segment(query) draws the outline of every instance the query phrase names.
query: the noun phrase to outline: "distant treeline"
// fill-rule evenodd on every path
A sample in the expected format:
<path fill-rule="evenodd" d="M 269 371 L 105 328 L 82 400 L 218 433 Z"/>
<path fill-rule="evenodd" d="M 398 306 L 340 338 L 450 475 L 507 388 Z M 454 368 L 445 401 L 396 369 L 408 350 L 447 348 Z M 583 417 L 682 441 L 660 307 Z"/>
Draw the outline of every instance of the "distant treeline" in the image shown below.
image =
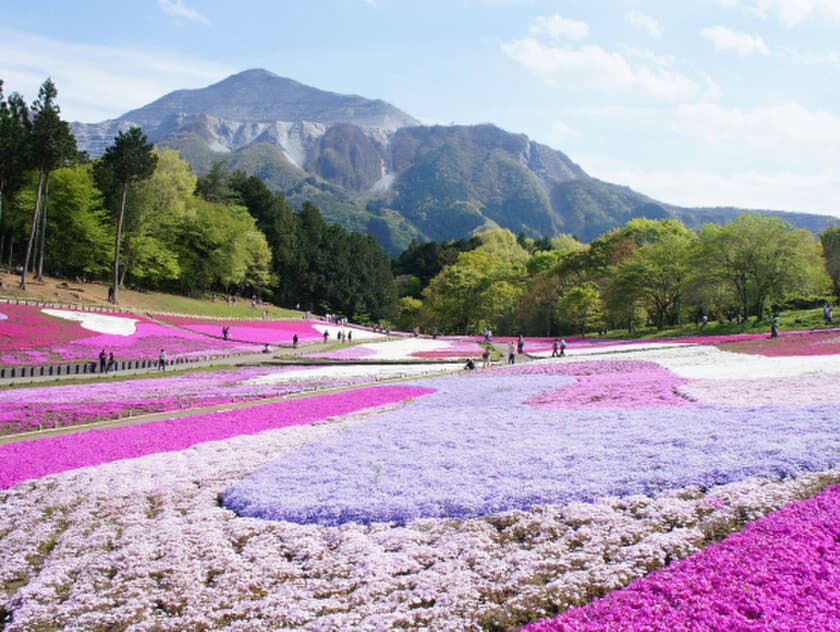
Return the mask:
<path fill-rule="evenodd" d="M 835 301 L 840 289 L 840 228 L 827 228 L 816 241 L 808 230 L 796 229 L 776 217 L 746 214 L 725 225 L 709 224 L 694 232 L 675 219 L 635 219 L 585 245 L 568 235 L 536 241 L 504 230 L 489 231 L 466 241 L 414 243 L 393 262 L 401 295 L 396 325 L 407 330 L 416 326 L 440 331 L 478 333 L 486 329 L 505 334 L 553 335 L 654 326 L 658 328 L 706 319 L 759 319 L 787 306 L 808 306 Z"/>

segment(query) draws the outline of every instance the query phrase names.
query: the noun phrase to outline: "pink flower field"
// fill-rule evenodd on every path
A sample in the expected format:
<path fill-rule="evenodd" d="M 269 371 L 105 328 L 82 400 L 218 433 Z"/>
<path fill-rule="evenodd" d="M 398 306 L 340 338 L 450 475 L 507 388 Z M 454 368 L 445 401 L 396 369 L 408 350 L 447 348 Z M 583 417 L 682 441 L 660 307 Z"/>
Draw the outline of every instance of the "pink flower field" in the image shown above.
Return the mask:
<path fill-rule="evenodd" d="M 223 338 L 222 327 L 229 327 L 229 339 L 233 341 L 262 344 L 277 344 L 292 345 L 293 335 L 297 335 L 300 343 L 315 342 L 322 340 L 322 334 L 315 326 L 314 321 L 302 320 L 267 321 L 251 320 L 236 320 L 201 318 L 155 314 L 154 319 L 191 331 L 218 338 Z"/>
<path fill-rule="evenodd" d="M 0 364 L 12 366 L 47 363 L 56 363 L 94 360 L 102 347 L 108 352 L 113 351 L 118 361 L 144 359 L 155 360 L 161 348 L 166 349 L 169 359 L 240 352 L 256 352 L 261 349 L 254 345 L 222 341 L 172 327 L 165 326 L 134 314 L 61 310 L 45 310 L 36 306 L 24 305 L 0 305 L 0 312 L 8 317 L 0 321 Z"/>
<path fill-rule="evenodd" d="M 44 410 L 107 411 L 129 404 L 186 406 L 241 400 L 218 411 L 0 444 L 0 628 L 5 632 L 40 630 L 353 630 L 696 631 L 840 630 L 840 354 L 808 352 L 814 348 L 833 349 L 832 332 L 690 344 L 591 342 L 588 358 L 582 341 L 566 340 L 582 355 L 469 371 L 449 362 L 433 368 L 413 354 L 481 347 L 474 341 L 395 339 L 349 346 L 331 352 L 391 363 L 276 368 L 259 367 L 121 382 L 4 390 L 0 411 L 17 410 L 16 425 Z M 303 389 L 333 385 L 346 390 L 268 403 L 241 401 L 291 389 L 292 381 Z M 735 344 L 758 348 L 778 342 L 785 351 L 775 355 L 731 350 Z M 55 336 L 56 350 L 84 337 L 80 323 L 68 320 L 78 338 Z M 372 387 L 355 383 L 372 375 L 401 382 Z M 548 340 L 528 340 L 524 351 L 548 344 Z M 53 347 L 34 347 L 34 351 L 55 354 Z"/>
<path fill-rule="evenodd" d="M 182 450 L 198 443 L 217 440 L 245 434 L 253 434 L 270 429 L 308 423 L 328 417 L 423 395 L 431 391 L 427 389 L 393 386 L 380 386 L 350 392 L 264 405 L 257 408 L 238 408 L 220 412 L 136 425 L 132 425 L 11 443 L 0 446 L 0 488 L 5 488 L 22 481 L 76 468 L 167 451 Z"/>

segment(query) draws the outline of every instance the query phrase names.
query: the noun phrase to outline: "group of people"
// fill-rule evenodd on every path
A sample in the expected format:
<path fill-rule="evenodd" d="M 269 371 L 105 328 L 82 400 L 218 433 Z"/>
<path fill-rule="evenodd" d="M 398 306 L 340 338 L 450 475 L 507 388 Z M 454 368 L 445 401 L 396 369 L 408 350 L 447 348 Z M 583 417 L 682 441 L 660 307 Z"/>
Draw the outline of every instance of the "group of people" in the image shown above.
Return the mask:
<path fill-rule="evenodd" d="M 102 348 L 98 356 L 98 362 L 99 372 L 104 373 L 115 372 L 117 368 L 116 360 L 113 351 L 106 353 L 106 349 Z M 167 356 L 165 350 L 161 349 L 158 357 L 157 370 L 165 370 L 167 362 Z"/>
<path fill-rule="evenodd" d="M 352 331 L 348 330 L 346 333 L 342 328 L 337 332 L 336 337 L 338 342 L 345 342 L 349 343 L 352 342 Z M 323 333 L 323 339 L 324 343 L 327 343 L 329 339 L 329 331 L 325 329 Z M 293 342 L 294 346 L 297 346 L 297 335 L 294 335 Z"/>
<path fill-rule="evenodd" d="M 116 362 L 113 351 L 107 354 L 103 347 L 98 356 L 99 362 L 99 373 L 107 373 L 112 371 L 116 371 Z"/>

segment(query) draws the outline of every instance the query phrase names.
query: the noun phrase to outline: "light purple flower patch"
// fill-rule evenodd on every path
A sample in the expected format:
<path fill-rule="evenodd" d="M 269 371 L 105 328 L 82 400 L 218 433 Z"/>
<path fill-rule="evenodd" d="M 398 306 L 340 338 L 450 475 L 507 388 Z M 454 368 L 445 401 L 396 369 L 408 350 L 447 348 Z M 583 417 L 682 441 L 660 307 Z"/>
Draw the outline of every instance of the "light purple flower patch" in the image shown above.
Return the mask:
<path fill-rule="evenodd" d="M 347 522 L 403 522 L 422 517 L 472 517 L 542 504 L 561 504 L 618 495 L 649 494 L 694 484 L 703 487 L 743 480 L 751 476 L 782 476 L 828 469 L 840 462 L 840 435 L 833 405 L 805 407 L 643 406 L 554 410 L 525 403 L 536 395 L 574 382 L 571 378 L 525 368 L 512 371 L 486 371 L 415 383 L 439 390 L 397 411 L 384 413 L 351 433 L 344 433 L 311 444 L 259 469 L 224 493 L 224 505 L 244 516 L 337 526 Z"/>

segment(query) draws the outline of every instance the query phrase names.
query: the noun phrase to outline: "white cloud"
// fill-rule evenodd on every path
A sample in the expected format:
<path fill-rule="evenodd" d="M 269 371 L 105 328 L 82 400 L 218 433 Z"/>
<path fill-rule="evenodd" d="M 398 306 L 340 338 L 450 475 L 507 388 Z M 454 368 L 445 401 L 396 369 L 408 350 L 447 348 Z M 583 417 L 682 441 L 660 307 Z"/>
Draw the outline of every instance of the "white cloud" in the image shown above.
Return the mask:
<path fill-rule="evenodd" d="M 29 101 L 34 99 L 42 82 L 49 76 L 55 82 L 59 92 L 57 102 L 61 108 L 63 119 L 71 121 L 96 122 L 119 115 L 148 103 L 175 89 L 202 87 L 219 80 L 235 71 L 229 66 L 196 58 L 161 51 L 149 52 L 143 50 L 71 43 L 0 28 L 0 57 L 3 61 L 6 92 L 18 91 Z"/>
<path fill-rule="evenodd" d="M 769 49 L 761 37 L 740 32 L 734 31 L 724 26 L 715 26 L 701 29 L 701 35 L 712 42 L 717 50 L 732 51 L 741 56 L 747 56 L 757 52 L 764 54 L 771 54 Z"/>
<path fill-rule="evenodd" d="M 579 85 L 607 91 L 620 90 L 631 90 L 660 99 L 677 101 L 692 97 L 700 92 L 701 87 L 695 82 L 681 74 L 667 69 L 633 65 L 621 54 L 609 52 L 598 46 L 588 45 L 575 49 L 546 46 L 531 37 L 501 44 L 505 54 L 539 76 L 551 86 L 572 81 Z"/>
<path fill-rule="evenodd" d="M 627 50 L 626 53 L 629 56 L 639 58 L 665 68 L 671 67 L 675 65 L 676 59 L 672 56 L 665 56 L 657 54 L 651 51 L 632 48 Z"/>
<path fill-rule="evenodd" d="M 551 126 L 556 138 L 571 138 L 580 136 L 580 132 L 559 119 L 557 119 L 551 122 Z"/>
<path fill-rule="evenodd" d="M 647 32 L 653 39 L 661 39 L 663 35 L 661 27 L 655 19 L 637 10 L 628 10 L 625 14 L 625 18 L 628 23 L 632 25 L 640 28 Z"/>
<path fill-rule="evenodd" d="M 553 15 L 542 17 L 537 17 L 534 23 L 530 28 L 530 32 L 535 35 L 545 34 L 555 39 L 567 38 L 576 41 L 586 39 L 589 33 L 589 28 L 587 24 L 580 21 L 564 18 L 558 14 L 551 14 Z"/>
<path fill-rule="evenodd" d="M 702 78 L 705 85 L 704 100 L 708 102 L 713 102 L 720 99 L 722 92 L 720 87 L 708 73 L 703 73 Z"/>
<path fill-rule="evenodd" d="M 681 134 L 699 139 L 708 144 L 747 150 L 773 151 L 788 156 L 805 155 L 812 159 L 816 156 L 840 157 L 840 117 L 830 112 L 821 110 L 810 110 L 799 104 L 792 102 L 780 105 L 759 107 L 749 110 L 738 108 L 728 108 L 715 104 L 684 104 L 677 107 L 673 117 L 672 129 Z"/>
<path fill-rule="evenodd" d="M 793 28 L 809 20 L 822 17 L 835 21 L 840 21 L 840 0 L 718 0 L 718 4 L 728 8 L 740 5 L 753 14 L 763 19 L 773 18 L 787 28 Z"/>
<path fill-rule="evenodd" d="M 840 216 L 840 174 L 828 169 L 813 173 L 772 170 L 746 169 L 735 171 L 718 171 L 708 168 L 690 168 L 648 170 L 597 158 L 579 160 L 590 174 L 607 181 L 628 186 L 661 202 L 687 207 L 735 207 L 760 210 L 779 210 Z"/>
<path fill-rule="evenodd" d="M 191 21 L 199 22 L 208 25 L 210 24 L 210 20 L 196 10 L 188 6 L 181 0 L 158 0 L 161 10 L 168 15 L 172 17 L 185 19 Z"/>

